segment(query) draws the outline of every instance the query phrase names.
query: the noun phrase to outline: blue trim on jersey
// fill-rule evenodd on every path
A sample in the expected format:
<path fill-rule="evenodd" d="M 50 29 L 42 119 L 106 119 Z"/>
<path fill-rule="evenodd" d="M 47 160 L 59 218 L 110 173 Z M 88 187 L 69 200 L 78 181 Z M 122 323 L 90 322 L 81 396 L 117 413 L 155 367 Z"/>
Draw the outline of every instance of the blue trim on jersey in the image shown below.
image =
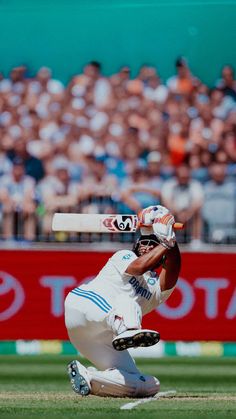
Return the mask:
<path fill-rule="evenodd" d="M 74 290 L 70 292 L 78 296 L 88 299 L 98 306 L 100 309 L 106 313 L 108 313 L 109 310 L 105 309 L 92 298 L 90 296 L 81 294 L 77 292 L 76 293 Z"/>
<path fill-rule="evenodd" d="M 77 289 L 72 290 L 71 293 L 76 294 L 74 295 L 80 296 L 84 298 L 88 299 L 98 306 L 100 309 L 106 313 L 108 313 L 110 309 L 111 308 L 108 308 L 96 297 L 89 292 L 83 293 L 83 290 L 81 290 L 77 288 Z M 107 304 L 108 305 L 112 308 L 108 303 Z"/>
<path fill-rule="evenodd" d="M 82 289 L 78 287 L 73 290 L 78 291 L 85 294 L 92 295 L 95 299 L 99 300 L 99 301 L 106 309 L 110 310 L 112 307 L 102 296 L 98 294 L 93 291 L 89 290 L 89 291 Z"/>

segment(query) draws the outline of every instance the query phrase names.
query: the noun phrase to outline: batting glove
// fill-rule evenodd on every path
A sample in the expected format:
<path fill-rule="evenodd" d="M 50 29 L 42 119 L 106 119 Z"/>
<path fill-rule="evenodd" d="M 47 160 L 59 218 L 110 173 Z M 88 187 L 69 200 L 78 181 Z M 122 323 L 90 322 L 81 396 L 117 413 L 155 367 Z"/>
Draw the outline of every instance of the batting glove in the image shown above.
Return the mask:
<path fill-rule="evenodd" d="M 166 208 L 160 205 L 155 205 L 157 206 L 150 206 L 142 210 L 138 215 L 139 224 L 145 226 L 152 226 L 153 223 L 156 218 L 160 218 L 160 219 L 165 215 L 169 213 L 169 210 Z"/>
<path fill-rule="evenodd" d="M 173 229 L 173 225 L 175 222 L 174 216 L 168 212 L 168 213 L 160 217 L 155 218 L 154 222 L 153 223 L 153 231 L 156 236 L 160 242 L 163 246 L 169 249 L 175 246 L 176 240 L 175 234 Z"/>

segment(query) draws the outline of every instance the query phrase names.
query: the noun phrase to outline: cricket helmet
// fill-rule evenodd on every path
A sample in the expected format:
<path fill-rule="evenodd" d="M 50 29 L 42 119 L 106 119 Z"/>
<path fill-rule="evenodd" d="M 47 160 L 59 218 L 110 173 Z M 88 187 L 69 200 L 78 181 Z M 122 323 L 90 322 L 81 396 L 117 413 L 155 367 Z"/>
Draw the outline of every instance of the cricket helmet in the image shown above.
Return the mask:
<path fill-rule="evenodd" d="M 140 256 L 140 245 L 147 246 L 151 246 L 155 247 L 160 244 L 160 243 L 157 238 L 156 235 L 152 234 L 148 235 L 141 235 L 134 244 L 132 251 L 138 256 Z"/>
<path fill-rule="evenodd" d="M 152 234 L 150 235 L 141 235 L 134 244 L 132 249 L 133 251 L 138 257 L 141 256 L 140 251 L 140 245 L 149 246 L 153 246 L 153 248 L 160 244 L 156 235 Z M 166 256 L 164 254 L 160 259 L 155 268 L 156 269 L 160 267 L 160 266 L 164 266 L 165 260 L 166 260 Z"/>

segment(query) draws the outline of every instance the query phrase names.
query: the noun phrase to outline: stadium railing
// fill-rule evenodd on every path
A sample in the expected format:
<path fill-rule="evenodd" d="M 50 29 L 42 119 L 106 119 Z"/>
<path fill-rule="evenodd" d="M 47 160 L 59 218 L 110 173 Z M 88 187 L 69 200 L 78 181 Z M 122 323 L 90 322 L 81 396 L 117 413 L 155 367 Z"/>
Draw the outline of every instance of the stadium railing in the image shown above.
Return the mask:
<path fill-rule="evenodd" d="M 100 234 L 96 233 L 80 233 L 52 232 L 45 234 L 43 227 L 43 219 L 47 211 L 41 205 L 36 212 L 36 223 L 35 242 L 53 242 L 58 242 L 67 243 L 78 242 L 93 243 L 110 242 L 129 243 L 133 242 L 138 235 L 138 233 L 105 233 Z M 216 225 L 215 235 L 212 235 L 212 230 L 207 222 L 203 220 L 202 240 L 204 243 L 225 244 L 236 244 L 236 223 L 229 224 L 227 220 L 220 225 Z M 100 213 L 124 213 L 121 209 L 121 204 L 110 197 L 92 197 L 83 201 L 70 212 L 77 213 L 95 212 Z M 24 241 L 25 239 L 23 231 L 24 219 L 23 214 L 19 211 L 13 216 L 13 229 L 14 233 L 12 238 L 8 240 Z M 191 223 L 187 223 L 184 230 L 177 232 L 178 242 L 185 244 L 191 243 Z M 0 237 L 3 241 L 3 225 L 4 221 L 3 214 L 1 214 L 0 223 Z M 59 209 L 58 209 L 58 212 L 65 212 Z"/>

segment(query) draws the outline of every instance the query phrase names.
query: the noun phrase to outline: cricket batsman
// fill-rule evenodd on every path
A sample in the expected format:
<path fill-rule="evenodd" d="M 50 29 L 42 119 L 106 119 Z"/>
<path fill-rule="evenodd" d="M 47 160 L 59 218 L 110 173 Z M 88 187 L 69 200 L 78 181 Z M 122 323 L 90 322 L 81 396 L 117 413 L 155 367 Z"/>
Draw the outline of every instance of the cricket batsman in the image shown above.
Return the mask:
<path fill-rule="evenodd" d="M 74 289 L 67 295 L 65 302 L 65 322 L 70 340 L 77 350 L 95 366 L 86 368 L 77 359 L 68 364 L 68 373 L 73 390 L 78 394 L 85 396 L 91 394 L 99 396 L 124 397 L 139 397 L 152 396 L 160 390 L 160 381 L 155 377 L 142 374 L 137 367 L 134 360 L 128 352 L 127 348 L 144 347 L 156 344 L 160 338 L 159 332 L 153 330 L 143 329 L 141 325 L 142 317 L 167 300 L 173 291 L 179 276 L 181 260 L 180 254 L 173 228 L 174 218 L 167 208 L 159 205 L 146 208 L 139 214 L 139 222 L 146 227 L 141 230 L 141 236 L 134 245 L 132 250 L 120 250 L 113 255 L 93 280 Z M 158 267 L 162 267 L 159 275 L 155 271 Z"/>

